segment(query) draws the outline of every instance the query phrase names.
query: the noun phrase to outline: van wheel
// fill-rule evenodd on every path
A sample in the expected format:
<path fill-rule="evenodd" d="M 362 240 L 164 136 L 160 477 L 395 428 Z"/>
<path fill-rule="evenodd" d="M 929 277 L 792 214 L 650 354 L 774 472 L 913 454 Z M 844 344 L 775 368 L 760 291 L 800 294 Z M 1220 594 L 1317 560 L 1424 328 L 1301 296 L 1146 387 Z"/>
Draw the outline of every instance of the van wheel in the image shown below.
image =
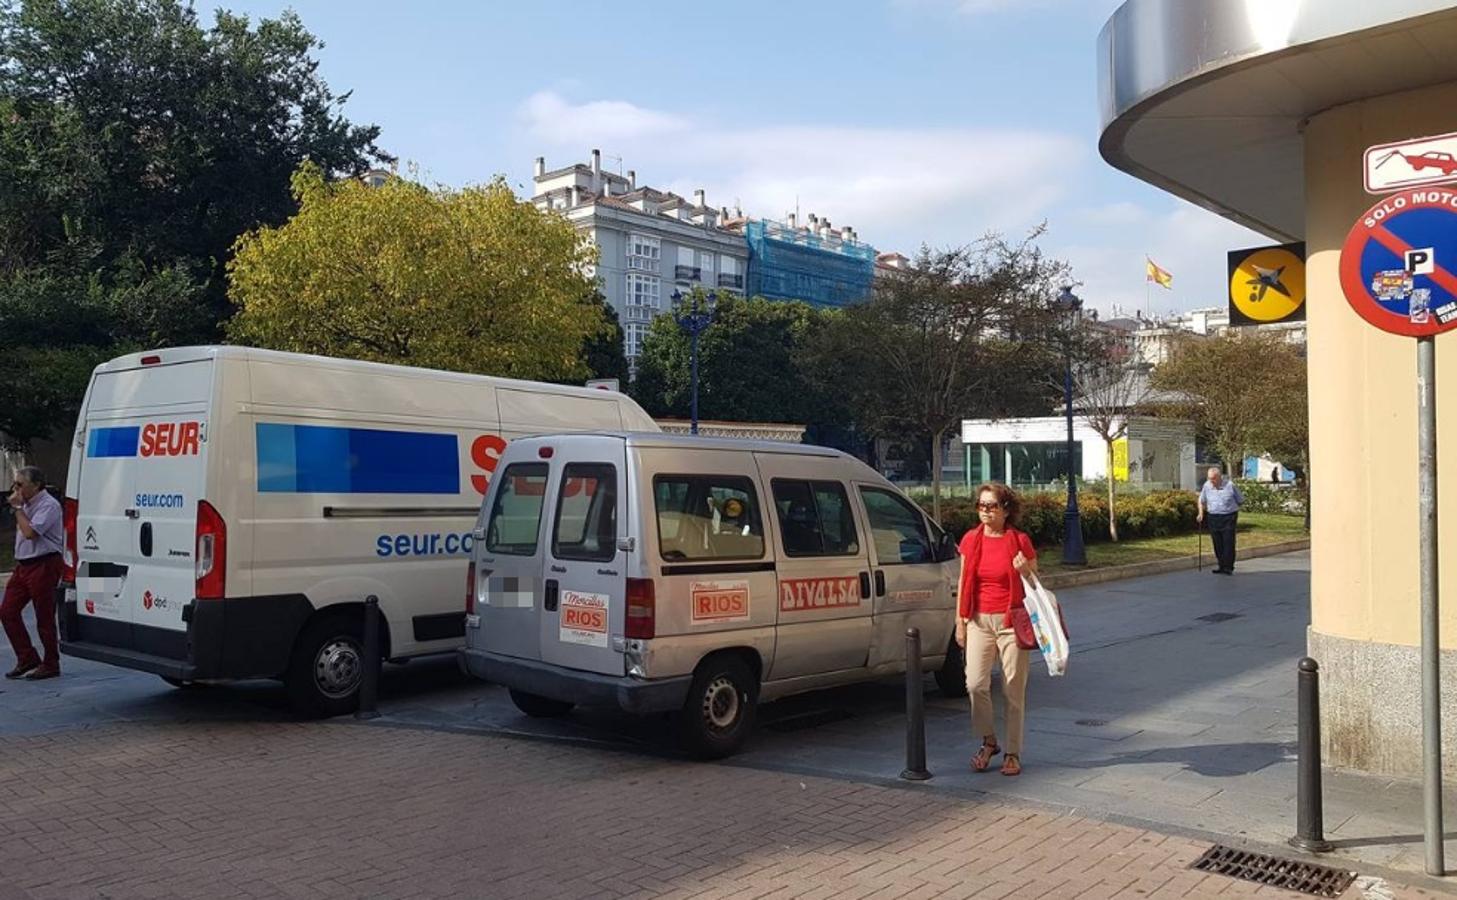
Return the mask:
<path fill-rule="evenodd" d="M 315 718 L 332 717 L 348 713 L 356 709 L 363 666 L 362 639 L 362 623 L 351 617 L 337 616 L 324 617 L 305 628 L 296 643 L 285 680 L 290 700 L 297 711 L 306 716 Z"/>
<path fill-rule="evenodd" d="M 727 757 L 738 751 L 752 730 L 756 709 L 759 685 L 750 668 L 741 658 L 733 655 L 721 655 L 708 658 L 699 665 L 683 707 L 676 718 L 680 742 L 689 754 L 698 759 L 717 759 Z"/>
<path fill-rule="evenodd" d="M 508 690 L 512 701 L 521 712 L 533 718 L 553 718 L 567 715 L 576 705 L 570 702 L 557 700 L 518 690 L 513 688 Z"/>
<path fill-rule="evenodd" d="M 947 652 L 942 667 L 935 672 L 935 680 L 943 696 L 954 698 L 967 696 L 964 650 L 956 644 L 954 635 L 949 641 Z"/>

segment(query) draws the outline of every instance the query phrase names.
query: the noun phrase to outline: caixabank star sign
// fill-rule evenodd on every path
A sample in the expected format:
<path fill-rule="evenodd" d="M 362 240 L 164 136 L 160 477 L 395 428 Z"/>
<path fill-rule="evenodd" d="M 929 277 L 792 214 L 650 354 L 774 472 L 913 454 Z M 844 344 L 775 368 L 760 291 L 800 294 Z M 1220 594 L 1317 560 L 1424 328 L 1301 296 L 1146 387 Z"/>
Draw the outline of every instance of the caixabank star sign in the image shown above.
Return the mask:
<path fill-rule="evenodd" d="M 1431 336 L 1457 327 L 1457 191 L 1450 188 L 1411 189 L 1384 197 L 1359 218 L 1347 236 L 1340 258 L 1340 279 L 1344 295 L 1357 314 L 1377 328 L 1395 334 L 1414 337 Z"/>

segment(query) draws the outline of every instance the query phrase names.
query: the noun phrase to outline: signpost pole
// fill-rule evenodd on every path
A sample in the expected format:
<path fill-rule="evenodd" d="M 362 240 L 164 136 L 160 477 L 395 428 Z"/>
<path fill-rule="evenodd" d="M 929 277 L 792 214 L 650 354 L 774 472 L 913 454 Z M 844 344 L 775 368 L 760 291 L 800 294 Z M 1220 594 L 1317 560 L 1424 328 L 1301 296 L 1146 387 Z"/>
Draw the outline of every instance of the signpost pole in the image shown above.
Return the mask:
<path fill-rule="evenodd" d="M 1425 822 L 1425 869 L 1428 875 L 1445 876 L 1444 848 L 1440 703 L 1440 654 L 1438 580 L 1437 476 L 1434 336 L 1428 335 L 1417 339 L 1419 412 L 1418 435 L 1420 583 L 1424 818 Z"/>

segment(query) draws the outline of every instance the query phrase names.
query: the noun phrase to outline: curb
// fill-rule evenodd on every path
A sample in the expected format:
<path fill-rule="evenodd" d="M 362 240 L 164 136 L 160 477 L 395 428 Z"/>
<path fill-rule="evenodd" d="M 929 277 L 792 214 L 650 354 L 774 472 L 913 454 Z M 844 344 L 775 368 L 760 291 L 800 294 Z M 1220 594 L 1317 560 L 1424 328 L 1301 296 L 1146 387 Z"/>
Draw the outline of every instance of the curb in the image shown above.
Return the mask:
<path fill-rule="evenodd" d="M 1163 560 L 1095 569 L 1079 572 L 1051 574 L 1042 578 L 1043 585 L 1052 589 L 1083 586 L 1152 575 L 1162 574 L 1197 568 L 1200 558 L 1196 555 Z M 1294 540 L 1236 550 L 1236 559 L 1241 560 L 1265 557 L 1309 549 L 1311 543 L 1309 538 Z M 1212 554 L 1206 554 L 1211 561 Z"/>

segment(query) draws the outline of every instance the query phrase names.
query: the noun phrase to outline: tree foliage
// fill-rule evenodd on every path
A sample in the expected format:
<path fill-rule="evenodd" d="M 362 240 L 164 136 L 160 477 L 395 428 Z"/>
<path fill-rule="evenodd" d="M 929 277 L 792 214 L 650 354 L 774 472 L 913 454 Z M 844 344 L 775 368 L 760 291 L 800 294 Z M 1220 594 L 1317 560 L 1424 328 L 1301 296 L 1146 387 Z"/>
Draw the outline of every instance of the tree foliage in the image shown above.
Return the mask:
<path fill-rule="evenodd" d="M 301 161 L 311 159 L 332 174 L 355 174 L 382 156 L 374 144 L 379 129 L 352 125 L 341 115 L 342 102 L 317 75 L 313 53 L 320 45 L 292 13 L 256 22 L 221 11 L 206 29 L 191 6 L 174 0 L 0 0 L 0 329 L 33 351 L 26 383 L 5 388 L 25 394 L 3 404 L 0 425 L 16 443 L 70 426 L 90 365 L 128 349 L 215 340 L 228 313 L 223 268 L 232 244 L 245 229 L 282 222 L 294 210 L 288 180 Z"/>
<path fill-rule="evenodd" d="M 933 497 L 939 504 L 941 449 L 945 435 L 966 417 L 992 417 L 1047 410 L 1049 372 L 1061 365 L 1054 343 L 1047 340 L 1059 326 L 1050 304 L 1068 277 L 1066 264 L 1047 258 L 1034 243 L 1040 231 L 1015 244 L 994 235 L 968 246 L 938 251 L 923 248 L 912 265 L 879 281 L 869 302 L 846 308 L 815 343 L 811 368 L 824 391 L 842 391 L 859 423 L 874 436 L 928 440 L 932 457 Z"/>
<path fill-rule="evenodd" d="M 588 374 L 580 353 L 585 342 L 605 327 L 600 305 L 587 302 L 595 286 L 584 273 L 595 257 L 564 218 L 519 201 L 501 178 L 483 187 L 432 190 L 395 177 L 376 189 L 357 181 L 329 183 L 317 167 L 306 163 L 293 179 L 299 212 L 283 226 L 262 228 L 241 237 L 229 268 L 231 297 L 241 309 L 228 330 L 235 340 L 268 348 L 540 380 L 582 379 Z"/>
<path fill-rule="evenodd" d="M 789 302 L 725 295 L 717 302 L 714 324 L 699 336 L 699 411 L 701 419 L 808 424 L 834 424 L 844 421 L 844 414 L 830 393 L 817 392 L 807 370 L 806 351 L 833 315 L 800 302 Z M 691 399 L 691 365 L 690 340 L 670 314 L 654 319 L 644 340 L 632 393 L 650 414 L 688 418 Z"/>
<path fill-rule="evenodd" d="M 1306 402 L 1306 363 L 1297 349 L 1277 335 L 1235 331 L 1211 339 L 1188 338 L 1177 347 L 1170 360 L 1154 370 L 1154 386 L 1188 395 L 1191 402 L 1172 412 L 1194 419 L 1226 466 L 1237 467 L 1248 453 L 1268 453 L 1290 464 L 1304 466 L 1308 452 L 1308 414 Z"/>

